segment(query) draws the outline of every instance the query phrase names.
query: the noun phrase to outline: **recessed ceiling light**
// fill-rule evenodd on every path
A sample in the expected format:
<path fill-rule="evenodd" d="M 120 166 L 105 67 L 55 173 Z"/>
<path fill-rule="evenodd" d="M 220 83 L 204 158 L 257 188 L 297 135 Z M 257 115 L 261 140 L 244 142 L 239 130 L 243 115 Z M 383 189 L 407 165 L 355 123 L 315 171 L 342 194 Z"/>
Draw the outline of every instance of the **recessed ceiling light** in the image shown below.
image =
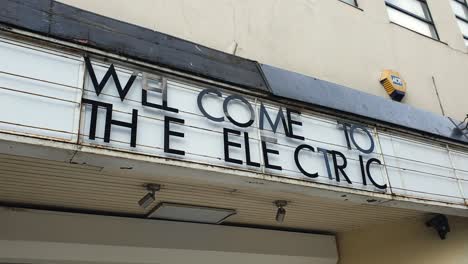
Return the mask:
<path fill-rule="evenodd" d="M 150 218 L 191 222 L 201 223 L 216 224 L 220 224 L 229 217 L 236 214 L 236 211 L 233 209 L 217 208 L 192 205 L 180 204 L 175 203 L 161 202 L 149 213 L 147 217 Z"/>

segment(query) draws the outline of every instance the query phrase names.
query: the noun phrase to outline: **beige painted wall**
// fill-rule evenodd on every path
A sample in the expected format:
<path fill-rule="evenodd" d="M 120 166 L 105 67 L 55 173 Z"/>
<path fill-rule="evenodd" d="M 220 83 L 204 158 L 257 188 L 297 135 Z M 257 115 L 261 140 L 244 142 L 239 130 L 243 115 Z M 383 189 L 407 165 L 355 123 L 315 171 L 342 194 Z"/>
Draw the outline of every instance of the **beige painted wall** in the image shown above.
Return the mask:
<path fill-rule="evenodd" d="M 467 78 L 468 66 L 468 55 L 448 0 L 428 0 L 429 5 L 441 38 L 441 42 L 417 34 L 389 22 L 383 0 L 358 0 L 362 11 L 336 0 L 152 0 L 113 0 L 112 4 L 103 0 L 60 0 L 66 3 L 104 15 L 153 29 L 202 44 L 222 51 L 231 52 L 237 42 L 237 55 L 355 88 L 373 94 L 387 97 L 378 80 L 381 70 L 389 68 L 399 71 L 407 81 L 409 88 L 405 103 L 437 113 L 442 113 L 434 87 L 432 77 L 434 76 L 443 107 L 447 115 L 462 119 L 468 111 L 466 100 L 468 96 Z"/>
<path fill-rule="evenodd" d="M 446 240 L 440 240 L 435 230 L 426 227 L 424 222 L 414 220 L 382 226 L 378 226 L 368 229 L 339 234 L 338 240 L 340 259 L 340 264 L 372 264 L 376 263 L 383 264 L 413 264 L 417 263 L 432 264 L 455 264 L 468 263 L 468 219 L 456 218 L 449 218 L 451 230 Z"/>
<path fill-rule="evenodd" d="M 52 212 L 44 211 L 6 208 L 0 207 L 0 263 L 26 263 L 37 264 L 50 263 L 73 264 L 175 264 L 189 263 L 194 264 L 212 264 L 216 263 L 231 264 L 309 264 L 336 264 L 337 254 L 335 237 L 330 235 L 320 235 L 212 225 L 106 216 Z"/>

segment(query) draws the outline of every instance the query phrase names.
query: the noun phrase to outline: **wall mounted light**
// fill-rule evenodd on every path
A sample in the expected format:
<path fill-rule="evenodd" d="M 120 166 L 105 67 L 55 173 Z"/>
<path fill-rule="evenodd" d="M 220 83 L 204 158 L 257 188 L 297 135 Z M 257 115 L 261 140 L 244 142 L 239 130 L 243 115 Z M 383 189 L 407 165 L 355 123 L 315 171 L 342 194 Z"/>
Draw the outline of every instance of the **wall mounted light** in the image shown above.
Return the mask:
<path fill-rule="evenodd" d="M 445 215 L 439 214 L 437 215 L 436 215 L 426 222 L 426 226 L 434 228 L 437 232 L 440 238 L 440 239 L 445 240 L 448 232 L 450 232 L 450 228 L 449 224 L 448 219 Z"/>
<path fill-rule="evenodd" d="M 457 127 L 455 128 L 459 134 L 468 134 L 468 121 L 467 123 L 466 121 L 468 120 L 468 114 L 467 114 L 464 120 L 458 124 L 456 124 L 450 117 L 451 122 Z M 464 123 L 466 122 L 466 124 Z"/>
<path fill-rule="evenodd" d="M 155 193 L 160 190 L 160 185 L 158 184 L 147 184 L 143 186 L 145 186 L 148 192 L 146 195 L 141 198 L 138 202 L 139 206 L 143 208 L 147 208 L 151 203 L 155 201 Z"/>
<path fill-rule="evenodd" d="M 286 211 L 285 207 L 287 206 L 287 201 L 282 200 L 278 200 L 273 203 L 277 206 L 277 208 L 276 221 L 279 223 L 283 223 L 284 219 L 285 219 Z"/>

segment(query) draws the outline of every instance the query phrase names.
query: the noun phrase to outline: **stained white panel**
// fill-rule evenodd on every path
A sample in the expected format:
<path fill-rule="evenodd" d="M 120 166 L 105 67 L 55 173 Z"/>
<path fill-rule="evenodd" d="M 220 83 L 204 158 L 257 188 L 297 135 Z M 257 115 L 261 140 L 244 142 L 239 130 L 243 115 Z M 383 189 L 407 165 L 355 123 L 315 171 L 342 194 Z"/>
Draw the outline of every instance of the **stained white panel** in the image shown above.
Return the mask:
<path fill-rule="evenodd" d="M 450 153 L 454 168 L 458 170 L 462 170 L 466 172 L 468 172 L 468 153 L 463 153 L 456 151 L 451 151 Z"/>
<path fill-rule="evenodd" d="M 464 172 L 459 174 L 465 179 L 460 181 L 460 187 L 462 190 L 464 200 L 465 198 L 465 203 L 468 204 L 468 173 Z"/>
<path fill-rule="evenodd" d="M 442 201 L 456 203 L 463 203 L 463 197 L 455 173 L 453 169 L 448 151 L 444 146 L 433 145 L 396 136 L 381 134 L 379 137 L 387 169 L 389 180 L 392 186 L 392 191 L 398 195 L 415 197 L 437 201 Z"/>
<path fill-rule="evenodd" d="M 79 124 L 79 106 L 81 99 L 81 84 L 83 76 L 83 67 L 81 58 L 20 43 L 14 43 L 4 39 L 0 39 L 0 56 L 2 60 L 0 67 L 0 129 L 6 131 L 40 136 L 63 140 L 72 141 L 76 140 Z"/>
<path fill-rule="evenodd" d="M 55 138 L 67 140 L 71 141 L 75 138 L 78 126 L 78 120 L 75 120 L 75 112 L 79 111 L 79 105 L 75 103 L 57 100 L 8 90 L 0 89 L 0 129 L 3 130 Z"/>
<path fill-rule="evenodd" d="M 463 203 L 463 198 L 459 188 L 458 181 L 454 178 L 443 177 L 420 172 L 406 170 L 402 168 L 395 168 L 387 167 L 388 176 L 391 184 L 392 184 L 392 191 L 398 195 L 429 199 L 435 201 L 442 201 L 456 203 Z"/>
<path fill-rule="evenodd" d="M 81 99 L 81 88 L 77 87 L 70 87 L 47 82 L 16 75 L 13 75 L 0 72 L 0 89 L 5 89 L 39 96 L 48 97 L 54 99 L 72 102 L 79 103 Z"/>
<path fill-rule="evenodd" d="M 449 168 L 452 167 L 448 153 L 447 149 L 443 146 L 433 145 L 420 141 L 416 141 L 409 138 L 404 138 L 397 136 L 392 136 L 385 134 L 380 134 L 379 136 L 383 154 L 401 159 L 411 160 L 423 163 L 430 164 L 436 164 L 436 165 Z"/>
<path fill-rule="evenodd" d="M 6 40 L 0 39 L 0 58 L 2 58 L 2 62 L 0 65 L 0 71 L 31 78 L 73 87 L 78 87 L 81 82 L 80 68 L 82 65 L 82 59 L 76 56 L 72 56 L 68 54 L 54 52 L 33 46 L 19 43 L 13 43 Z"/>

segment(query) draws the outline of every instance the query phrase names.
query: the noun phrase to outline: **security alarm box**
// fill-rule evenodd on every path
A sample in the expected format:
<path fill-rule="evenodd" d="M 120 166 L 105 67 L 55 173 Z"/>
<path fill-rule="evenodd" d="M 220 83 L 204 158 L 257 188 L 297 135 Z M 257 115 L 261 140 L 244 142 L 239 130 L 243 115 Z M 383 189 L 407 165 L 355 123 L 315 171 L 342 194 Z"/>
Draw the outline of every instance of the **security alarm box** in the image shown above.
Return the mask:
<path fill-rule="evenodd" d="M 386 91 L 393 100 L 401 102 L 400 101 L 402 100 L 406 93 L 406 82 L 403 80 L 398 72 L 390 70 L 384 70 L 381 76 L 380 81 Z"/>

